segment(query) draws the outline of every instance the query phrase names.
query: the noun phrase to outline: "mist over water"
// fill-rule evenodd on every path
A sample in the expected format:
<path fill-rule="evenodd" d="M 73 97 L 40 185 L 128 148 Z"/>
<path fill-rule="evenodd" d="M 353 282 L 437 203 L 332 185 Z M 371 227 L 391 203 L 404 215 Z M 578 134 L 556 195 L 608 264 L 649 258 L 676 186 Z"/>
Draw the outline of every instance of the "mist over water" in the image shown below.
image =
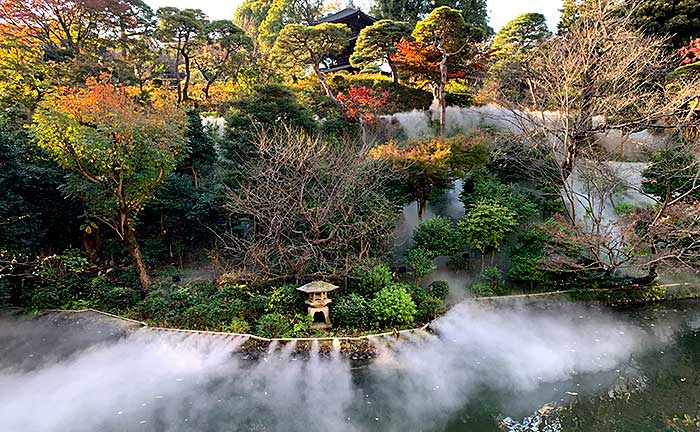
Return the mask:
<path fill-rule="evenodd" d="M 460 304 L 432 325 L 436 333 L 414 336 L 398 343 L 393 337 L 375 340 L 381 356 L 368 365 L 357 365 L 338 353 L 321 356 L 315 344 L 307 361 L 293 354 L 294 344 L 273 346 L 264 358 L 253 362 L 237 351 L 244 339 L 232 336 L 190 335 L 141 329 L 127 333 L 120 329 L 102 333 L 101 342 L 95 340 L 98 317 L 75 314 L 62 319 L 82 323 L 55 328 L 52 315 L 29 320 L 0 315 L 0 429 L 6 431 L 250 431 L 366 431 L 442 430 L 464 406 L 477 401 L 491 391 L 512 395 L 503 406 L 506 415 L 523 416 L 536 410 L 541 404 L 564 396 L 566 391 L 586 392 L 580 388 L 565 388 L 558 384 L 588 374 L 616 371 L 635 356 L 673 338 L 676 328 L 660 325 L 658 333 L 592 308 L 564 305 L 544 309 L 516 306 L 495 308 L 471 303 Z M 54 337 L 51 345 L 25 344 L 16 341 L 38 341 Z M 28 366 L 24 359 L 31 355 L 44 359 Z M 63 348 L 62 357 L 45 356 L 45 351 L 56 352 Z M 55 338 L 62 332 L 68 336 L 64 342 Z M 610 383 L 618 377 L 612 372 Z M 80 345 L 81 338 L 90 343 Z"/>

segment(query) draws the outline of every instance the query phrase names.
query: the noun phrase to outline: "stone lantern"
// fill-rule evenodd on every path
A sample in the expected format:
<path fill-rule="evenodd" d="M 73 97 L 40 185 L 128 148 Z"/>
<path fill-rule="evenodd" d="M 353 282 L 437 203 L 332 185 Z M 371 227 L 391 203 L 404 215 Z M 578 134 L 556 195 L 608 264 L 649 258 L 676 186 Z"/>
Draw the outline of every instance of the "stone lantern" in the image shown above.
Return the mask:
<path fill-rule="evenodd" d="M 307 293 L 309 297 L 305 302 L 308 306 L 308 314 L 315 319 L 314 320 L 317 327 L 325 327 L 330 326 L 329 310 L 328 305 L 332 300 L 328 298 L 327 293 L 338 288 L 338 286 L 326 282 L 318 281 L 314 281 L 312 282 L 297 288 L 297 290 Z M 320 314 L 322 317 L 322 321 L 317 319 Z"/>

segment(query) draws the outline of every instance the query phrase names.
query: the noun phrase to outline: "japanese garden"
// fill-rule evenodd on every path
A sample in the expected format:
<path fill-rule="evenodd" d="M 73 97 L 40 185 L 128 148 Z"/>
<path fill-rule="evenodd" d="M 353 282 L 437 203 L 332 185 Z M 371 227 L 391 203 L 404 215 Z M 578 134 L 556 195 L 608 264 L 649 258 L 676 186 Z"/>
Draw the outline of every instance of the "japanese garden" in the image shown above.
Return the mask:
<path fill-rule="evenodd" d="M 548 9 L 538 1 L 246 0 L 174 7 L 157 0 L 0 0 L 0 429 L 12 432 L 95 431 L 696 431 L 700 419 L 700 0 L 564 0 Z M 206 14 L 215 4 L 229 11 L 227 17 Z"/>

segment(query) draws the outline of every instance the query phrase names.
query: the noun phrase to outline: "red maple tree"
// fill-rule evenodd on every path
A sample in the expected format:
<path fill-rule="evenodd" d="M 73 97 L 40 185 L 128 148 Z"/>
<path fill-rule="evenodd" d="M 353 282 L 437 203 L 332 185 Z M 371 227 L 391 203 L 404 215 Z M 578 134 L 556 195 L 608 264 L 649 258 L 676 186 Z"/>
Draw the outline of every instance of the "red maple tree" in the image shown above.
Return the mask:
<path fill-rule="evenodd" d="M 678 53 L 680 57 L 680 62 L 681 66 L 692 64 L 700 61 L 700 38 L 695 39 L 688 45 L 679 49 Z"/>
<path fill-rule="evenodd" d="M 389 92 L 385 92 L 378 94 L 371 89 L 364 86 L 357 87 L 351 85 L 346 93 L 340 93 L 337 98 L 344 111 L 346 118 L 366 123 L 373 123 L 385 109 L 389 96 Z"/>

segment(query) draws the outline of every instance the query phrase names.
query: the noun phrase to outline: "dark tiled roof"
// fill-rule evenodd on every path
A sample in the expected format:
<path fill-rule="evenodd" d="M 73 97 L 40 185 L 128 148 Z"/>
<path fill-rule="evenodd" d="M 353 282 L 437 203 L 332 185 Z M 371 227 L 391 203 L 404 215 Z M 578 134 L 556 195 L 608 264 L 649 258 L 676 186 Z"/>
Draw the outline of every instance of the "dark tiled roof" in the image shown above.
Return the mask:
<path fill-rule="evenodd" d="M 377 20 L 363 12 L 358 8 L 349 7 L 340 11 L 320 19 L 313 23 L 314 24 L 324 23 L 329 22 L 336 22 L 344 20 L 351 17 L 355 14 L 361 14 L 364 18 L 373 22 Z"/>

